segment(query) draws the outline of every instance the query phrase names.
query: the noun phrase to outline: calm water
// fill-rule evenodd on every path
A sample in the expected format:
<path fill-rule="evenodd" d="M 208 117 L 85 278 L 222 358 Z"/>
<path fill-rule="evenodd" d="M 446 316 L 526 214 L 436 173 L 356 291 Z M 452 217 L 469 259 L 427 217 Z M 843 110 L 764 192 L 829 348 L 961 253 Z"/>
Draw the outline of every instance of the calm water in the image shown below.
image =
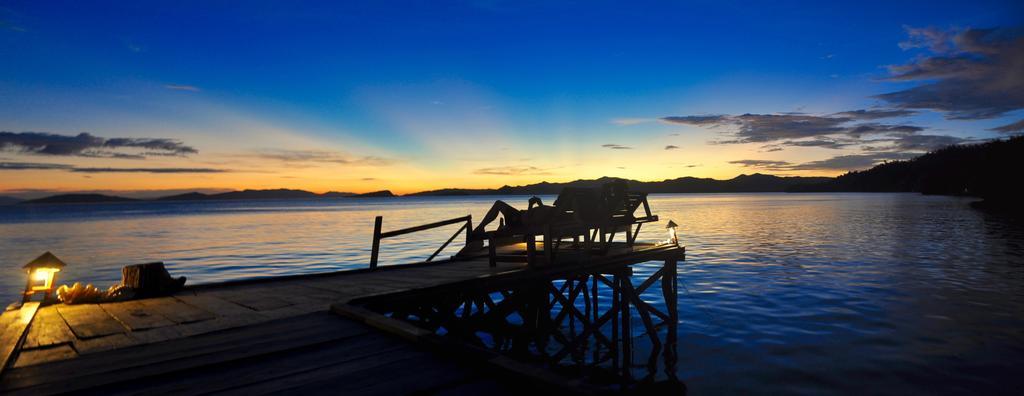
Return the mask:
<path fill-rule="evenodd" d="M 1024 241 L 1024 226 L 968 208 L 966 199 L 905 194 L 694 194 L 652 196 L 652 209 L 664 219 L 676 219 L 689 255 L 680 268 L 679 375 L 694 393 L 1008 393 L 1024 385 Z M 90 282 L 104 287 L 119 281 L 121 265 L 163 260 L 173 274 L 187 275 L 192 283 L 364 267 L 368 262 L 373 216 L 383 214 L 385 231 L 467 214 L 480 218 L 494 197 L 453 198 L 347 199 L 328 201 L 296 201 L 157 203 L 0 207 L 0 299 L 13 302 L 25 279 L 19 267 L 47 249 L 68 262 L 61 280 Z M 382 264 L 422 260 L 455 229 L 384 241 Z M 666 238 L 664 229 L 657 223 L 646 228 L 640 238 L 652 241 Z M 645 278 L 656 265 L 640 265 L 637 276 Z M 507 197 L 507 201 L 525 206 L 525 197 Z"/>

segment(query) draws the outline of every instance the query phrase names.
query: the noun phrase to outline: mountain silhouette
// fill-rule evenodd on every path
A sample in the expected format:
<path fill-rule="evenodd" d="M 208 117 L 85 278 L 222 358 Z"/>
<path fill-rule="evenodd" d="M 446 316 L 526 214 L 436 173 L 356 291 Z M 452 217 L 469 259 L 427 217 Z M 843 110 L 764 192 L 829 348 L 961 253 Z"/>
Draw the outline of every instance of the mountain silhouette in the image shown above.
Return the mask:
<path fill-rule="evenodd" d="M 909 160 L 887 162 L 862 171 L 852 171 L 838 177 L 786 177 L 755 173 L 724 180 L 707 178 L 685 177 L 649 182 L 609 177 L 594 179 L 583 179 L 560 183 L 542 182 L 533 184 L 486 189 L 449 188 L 412 193 L 407 196 L 518 195 L 545 195 L 556 194 L 566 187 L 596 187 L 612 181 L 625 181 L 632 190 L 653 193 L 733 193 L 756 192 L 919 192 L 925 194 L 960 195 L 981 197 L 985 201 L 977 206 L 1016 209 L 1015 167 L 1020 158 L 1024 158 L 1024 135 L 976 144 L 949 146 Z M 369 197 L 395 197 L 391 191 L 385 190 L 365 193 L 335 192 L 318 193 L 293 189 L 278 189 L 248 190 L 211 194 L 195 192 L 155 198 L 160 201 L 252 200 L 259 199 L 323 199 Z M 48 203 L 82 203 L 139 201 L 135 199 L 99 194 L 62 194 L 44 198 L 20 201 L 25 204 Z M 18 202 L 16 198 L 0 197 L 0 204 Z"/>
<path fill-rule="evenodd" d="M 15 204 L 21 202 L 22 200 L 17 198 L 5 196 L 0 196 L 0 205 L 6 205 Z"/>
<path fill-rule="evenodd" d="M 610 177 L 604 177 L 596 179 L 583 179 L 562 183 L 543 182 L 520 186 L 505 186 L 494 189 L 461 189 L 451 188 L 408 194 L 414 196 L 486 195 L 527 195 L 556 194 L 566 187 L 597 187 L 612 181 L 625 180 L 632 190 L 654 193 L 727 193 L 750 192 L 783 192 L 793 186 L 822 183 L 832 179 L 827 177 L 783 177 L 763 174 L 739 175 L 733 179 L 721 180 L 706 178 L 684 177 L 659 181 L 648 182 Z"/>
<path fill-rule="evenodd" d="M 52 204 L 75 203 L 94 203 L 117 202 L 126 202 L 141 201 L 137 199 L 114 196 L 99 194 L 62 194 L 36 199 L 28 200 L 20 202 L 22 204 Z"/>

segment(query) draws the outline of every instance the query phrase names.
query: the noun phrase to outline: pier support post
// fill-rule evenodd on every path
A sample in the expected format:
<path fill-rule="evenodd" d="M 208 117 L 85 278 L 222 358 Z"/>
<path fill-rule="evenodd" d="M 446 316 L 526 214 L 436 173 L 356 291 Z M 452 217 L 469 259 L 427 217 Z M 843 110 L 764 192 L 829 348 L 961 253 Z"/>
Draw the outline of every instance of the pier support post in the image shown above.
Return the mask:
<path fill-rule="evenodd" d="M 676 364 L 678 360 L 677 342 L 678 316 L 678 309 L 677 311 L 678 300 L 677 259 L 673 258 L 665 261 L 665 266 L 662 278 L 662 289 L 668 315 L 666 339 L 664 353 L 664 371 L 668 378 L 676 379 Z"/>
<path fill-rule="evenodd" d="M 381 238 L 382 226 L 382 216 L 376 216 L 375 221 L 372 244 L 371 256 L 370 261 L 370 269 L 375 269 L 377 266 L 379 251 L 379 247 Z"/>

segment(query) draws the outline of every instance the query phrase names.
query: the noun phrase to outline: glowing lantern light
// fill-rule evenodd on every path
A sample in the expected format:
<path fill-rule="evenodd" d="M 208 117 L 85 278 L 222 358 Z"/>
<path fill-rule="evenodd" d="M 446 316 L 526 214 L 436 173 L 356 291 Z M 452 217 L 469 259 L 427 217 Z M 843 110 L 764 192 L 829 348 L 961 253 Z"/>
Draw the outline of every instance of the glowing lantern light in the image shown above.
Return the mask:
<path fill-rule="evenodd" d="M 27 272 L 28 278 L 24 294 L 23 301 L 28 301 L 37 293 L 44 292 L 44 301 L 50 298 L 53 292 L 56 277 L 56 273 L 67 265 L 50 252 L 46 252 L 23 267 Z"/>
<path fill-rule="evenodd" d="M 669 220 L 665 228 L 668 230 L 669 239 L 669 243 L 673 244 L 678 245 L 678 240 L 677 229 L 678 225 L 673 221 Z"/>

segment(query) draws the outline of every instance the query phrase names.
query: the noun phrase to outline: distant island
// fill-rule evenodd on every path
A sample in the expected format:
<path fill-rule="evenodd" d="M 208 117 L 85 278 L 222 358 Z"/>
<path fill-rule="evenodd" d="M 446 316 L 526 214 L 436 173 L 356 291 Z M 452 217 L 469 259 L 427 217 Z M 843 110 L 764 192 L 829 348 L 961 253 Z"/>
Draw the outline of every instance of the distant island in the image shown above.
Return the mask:
<path fill-rule="evenodd" d="M 977 206 L 1014 208 L 1016 183 L 1011 181 L 1020 158 L 1024 158 L 1024 136 L 1015 136 L 1010 138 L 975 144 L 949 146 L 908 160 L 887 162 L 862 171 L 852 171 L 838 177 L 784 177 L 757 173 L 724 180 L 706 178 L 684 177 L 659 181 L 643 181 L 606 177 L 558 183 L 543 182 L 519 186 L 506 186 L 490 189 L 449 188 L 412 193 L 406 196 L 530 195 L 554 195 L 566 187 L 596 187 L 613 180 L 625 180 L 632 190 L 654 193 L 836 192 L 914 192 L 930 194 L 976 196 L 985 200 Z M 152 201 L 194 201 L 312 199 L 396 197 L 390 190 L 384 190 L 366 193 L 332 192 L 321 193 L 292 189 L 269 189 L 265 190 L 248 190 L 211 194 L 194 192 L 156 198 Z M 62 194 L 48 197 L 23 201 L 12 197 L 0 197 L 0 204 L 38 204 L 124 202 L 144 200 L 99 194 Z"/>
<path fill-rule="evenodd" d="M 211 194 L 207 194 L 195 192 L 162 197 L 146 200 L 99 194 L 63 194 L 17 202 L 21 204 L 56 204 L 79 203 L 127 202 L 148 201 L 212 201 L 235 200 L 270 200 L 293 199 L 344 198 L 373 197 L 395 197 L 391 191 L 385 190 L 366 193 L 328 192 L 320 194 L 302 190 L 285 189 L 252 190 L 248 190 Z"/>

